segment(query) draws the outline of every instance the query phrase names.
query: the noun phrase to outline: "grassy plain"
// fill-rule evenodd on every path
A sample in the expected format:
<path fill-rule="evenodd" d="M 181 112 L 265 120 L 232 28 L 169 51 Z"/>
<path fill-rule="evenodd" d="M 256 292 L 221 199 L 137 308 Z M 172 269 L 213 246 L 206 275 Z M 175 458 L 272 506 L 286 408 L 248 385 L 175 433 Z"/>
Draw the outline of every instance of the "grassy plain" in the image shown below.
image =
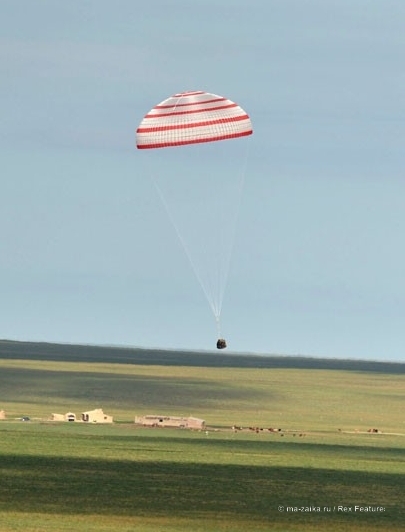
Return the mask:
<path fill-rule="evenodd" d="M 402 530 L 405 519 L 405 418 L 402 410 L 405 391 L 405 365 L 331 364 L 331 370 L 323 362 L 298 359 L 266 360 L 242 357 L 212 357 L 202 354 L 155 353 L 100 350 L 80 359 L 74 346 L 60 346 L 42 345 L 35 344 L 19 345 L 0 341 L 0 409 L 6 410 L 8 420 L 0 422 L 0 528 L 1 532 L 78 531 L 229 531 L 347 531 Z M 134 427 L 133 415 L 148 413 L 199 416 L 206 420 L 209 432 Z M 52 412 L 79 412 L 100 406 L 118 422 L 109 426 L 46 422 Z M 231 425 L 273 427 L 282 428 L 280 433 L 244 431 L 232 432 Z M 354 506 L 383 507 L 378 511 L 362 511 Z M 30 415 L 32 422 L 17 421 L 22 415 Z M 380 434 L 366 433 L 371 427 L 380 429 Z"/>

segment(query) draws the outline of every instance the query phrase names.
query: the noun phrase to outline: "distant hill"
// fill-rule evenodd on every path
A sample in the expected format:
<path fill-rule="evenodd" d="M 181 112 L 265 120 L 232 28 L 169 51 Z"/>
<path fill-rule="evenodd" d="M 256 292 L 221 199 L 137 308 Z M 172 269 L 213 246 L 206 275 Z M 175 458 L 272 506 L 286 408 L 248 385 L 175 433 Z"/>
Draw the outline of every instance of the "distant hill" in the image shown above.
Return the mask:
<path fill-rule="evenodd" d="M 225 353 L 216 353 L 200 351 L 193 351 L 150 349 L 127 347 L 86 345 L 63 344 L 40 342 L 25 342 L 5 340 L 0 340 L 0 359 L 19 359 L 75 362 L 132 364 L 141 365 L 152 365 L 216 367 L 261 368 L 289 368 L 343 370 L 400 374 L 405 374 L 405 363 L 342 359 L 332 359 L 295 356 L 265 355 Z"/>

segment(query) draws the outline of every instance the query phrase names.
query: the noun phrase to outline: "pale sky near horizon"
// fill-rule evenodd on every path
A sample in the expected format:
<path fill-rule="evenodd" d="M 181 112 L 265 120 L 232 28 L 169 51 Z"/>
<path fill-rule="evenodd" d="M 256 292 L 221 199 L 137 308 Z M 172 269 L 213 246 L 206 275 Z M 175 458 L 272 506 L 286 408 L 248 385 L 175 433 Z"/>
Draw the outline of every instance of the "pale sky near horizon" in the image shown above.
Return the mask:
<path fill-rule="evenodd" d="M 8 339 L 210 350 L 216 345 L 215 320 L 146 170 L 141 152 L 135 149 L 135 129 L 149 108 L 176 92 L 199 89 L 225 96 L 239 103 L 251 116 L 253 127 L 230 273 L 222 309 L 222 330 L 231 351 L 384 360 L 404 360 L 405 330 L 405 187 L 404 164 L 405 122 L 405 3 L 401 0 L 204 0 L 155 0 L 151 2 L 91 0 L 54 1 L 2 0 L 0 8 L 0 338 Z M 187 174 L 178 175 L 179 186 L 186 184 Z"/>

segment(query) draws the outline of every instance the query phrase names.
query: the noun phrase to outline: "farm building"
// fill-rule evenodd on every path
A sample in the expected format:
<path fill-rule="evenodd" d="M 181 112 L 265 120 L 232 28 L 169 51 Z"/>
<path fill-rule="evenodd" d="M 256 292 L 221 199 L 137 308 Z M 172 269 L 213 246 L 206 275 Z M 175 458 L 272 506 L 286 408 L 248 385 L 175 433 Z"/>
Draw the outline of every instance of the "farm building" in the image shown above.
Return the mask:
<path fill-rule="evenodd" d="M 51 421 L 63 421 L 72 422 L 76 421 L 76 416 L 74 413 L 70 412 L 63 414 L 52 413 L 51 417 Z"/>
<path fill-rule="evenodd" d="M 52 421 L 65 421 L 65 418 L 63 414 L 53 413 L 52 412 L 50 419 Z"/>
<path fill-rule="evenodd" d="M 112 423 L 113 421 L 113 417 L 105 414 L 101 408 L 99 409 L 95 409 L 91 411 L 81 413 L 81 421 L 88 423 Z"/>
<path fill-rule="evenodd" d="M 154 415 L 146 415 L 144 416 L 135 416 L 135 424 L 139 424 L 144 426 L 163 427 L 172 427 L 194 429 L 205 429 L 205 421 L 201 419 L 193 417 L 164 416 Z"/>
<path fill-rule="evenodd" d="M 6 419 L 6 415 L 4 410 L 0 410 L 0 420 L 4 420 Z"/>

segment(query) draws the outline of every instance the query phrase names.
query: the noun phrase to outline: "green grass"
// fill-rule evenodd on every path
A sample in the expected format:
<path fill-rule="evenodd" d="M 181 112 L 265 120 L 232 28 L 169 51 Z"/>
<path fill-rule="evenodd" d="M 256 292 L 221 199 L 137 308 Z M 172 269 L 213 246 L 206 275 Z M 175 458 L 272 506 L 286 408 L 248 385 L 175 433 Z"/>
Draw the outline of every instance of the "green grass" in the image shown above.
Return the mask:
<path fill-rule="evenodd" d="M 405 451 L 394 436 L 380 437 L 376 446 L 366 435 L 359 435 L 356 442 L 349 445 L 345 435 L 334 436 L 322 443 L 316 438 L 281 437 L 246 433 L 216 432 L 205 433 L 159 429 L 135 429 L 127 425 L 103 426 L 88 426 L 75 424 L 4 423 L 0 424 L 1 452 L 0 517 L 3 531 L 24 530 L 68 530 L 69 523 L 76 530 L 91 530 L 88 523 L 98 523 L 101 530 L 115 530 L 123 519 L 128 525 L 128 530 L 156 530 L 159 523 L 171 530 L 234 530 L 268 530 L 271 523 L 272 530 L 322 530 L 372 529 L 401 530 L 405 517 L 403 495 L 405 487 Z M 356 504 L 385 506 L 385 511 L 379 514 L 349 514 L 323 511 L 324 507 L 351 506 Z M 321 513 L 301 514 L 277 511 L 280 504 L 295 507 L 314 505 L 322 509 Z M 33 514 L 42 528 L 33 528 L 25 516 Z"/>
<path fill-rule="evenodd" d="M 7 411 L 7 421 L 0 421 L 0 532 L 87 531 L 228 531 L 360 531 L 403 530 L 405 516 L 405 420 L 401 407 L 405 391 L 405 375 L 399 366 L 390 372 L 386 367 L 327 368 L 289 367 L 238 367 L 224 364 L 219 367 L 162 363 L 162 352 L 158 364 L 145 364 L 142 355 L 139 360 L 112 361 L 108 349 L 92 355 L 93 359 L 79 362 L 64 354 L 63 358 L 53 357 L 49 347 L 41 361 L 39 351 L 33 359 L 21 359 L 21 349 L 0 359 L 0 408 Z M 136 413 L 192 415 L 204 418 L 210 427 L 209 432 L 134 427 L 131 422 Z M 45 422 L 52 412 L 79 412 L 100 406 L 119 422 L 109 426 Z M 245 426 L 281 427 L 281 433 L 243 431 L 235 433 L 228 428 L 233 424 Z M 356 505 L 385 507 L 382 512 L 342 512 L 338 506 L 352 507 Z M 35 420 L 27 423 L 13 420 L 27 414 Z M 380 429 L 382 434 L 366 433 L 371 426 Z M 313 507 L 320 511 L 302 512 L 299 507 Z"/>
<path fill-rule="evenodd" d="M 405 423 L 400 406 L 404 395 L 405 375 L 378 373 L 300 369 L 230 368 L 131 365 L 127 364 L 63 362 L 17 360 L 0 360 L 0 388 L 2 392 L 2 406 L 12 418 L 24 415 L 45 418 L 54 412 L 83 411 L 100 406 L 118 420 L 132 421 L 135 414 L 155 413 L 159 414 L 186 415 L 190 414 L 206 419 L 208 424 L 230 426 L 234 425 L 275 427 L 300 430 L 367 430 L 375 427 L 386 432 L 405 432 Z"/>

